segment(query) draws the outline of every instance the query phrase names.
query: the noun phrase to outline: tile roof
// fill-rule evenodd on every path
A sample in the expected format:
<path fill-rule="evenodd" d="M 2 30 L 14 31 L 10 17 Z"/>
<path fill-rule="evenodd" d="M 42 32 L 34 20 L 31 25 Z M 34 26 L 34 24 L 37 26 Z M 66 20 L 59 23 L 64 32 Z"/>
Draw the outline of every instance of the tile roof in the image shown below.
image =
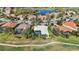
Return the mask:
<path fill-rule="evenodd" d="M 71 31 L 71 29 L 66 28 L 62 26 L 60 26 L 60 30 L 64 32 Z"/>
<path fill-rule="evenodd" d="M 12 28 L 16 26 L 16 23 L 12 22 L 7 22 L 3 25 L 1 26 L 4 27 Z"/>
<path fill-rule="evenodd" d="M 70 31 L 72 30 L 63 26 L 56 25 L 59 30 L 65 32 Z"/>
<path fill-rule="evenodd" d="M 76 28 L 77 27 L 75 23 L 72 21 L 68 21 L 70 22 L 66 22 L 62 25 L 68 26 L 74 28 Z"/>

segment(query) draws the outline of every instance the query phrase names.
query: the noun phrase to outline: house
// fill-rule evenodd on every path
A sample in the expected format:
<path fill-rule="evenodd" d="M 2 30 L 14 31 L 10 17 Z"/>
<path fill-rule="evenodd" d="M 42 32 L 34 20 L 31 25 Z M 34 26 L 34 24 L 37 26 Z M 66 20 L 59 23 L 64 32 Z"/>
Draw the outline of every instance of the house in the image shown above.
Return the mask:
<path fill-rule="evenodd" d="M 23 15 L 18 15 L 17 18 L 19 20 L 24 20 L 24 19 Z"/>
<path fill-rule="evenodd" d="M 50 23 L 50 25 L 55 24 L 57 24 L 58 21 L 61 21 L 61 18 L 54 18 L 49 21 Z"/>
<path fill-rule="evenodd" d="M 64 22 L 63 25 L 64 27 L 69 29 L 77 31 L 77 27 L 75 22 L 74 21 L 70 21 L 68 22 Z"/>
<path fill-rule="evenodd" d="M 14 28 L 17 24 L 14 22 L 6 22 L 6 23 L 1 26 L 1 27 L 8 28 Z"/>
<path fill-rule="evenodd" d="M 48 26 L 40 25 L 36 25 L 38 26 L 34 26 L 34 32 L 38 35 L 45 35 L 49 36 L 48 30 Z"/>
<path fill-rule="evenodd" d="M 42 21 L 47 19 L 47 16 L 45 15 L 38 15 L 38 19 L 40 19 Z"/>
<path fill-rule="evenodd" d="M 38 9 L 40 10 L 37 10 L 37 14 L 35 14 L 39 17 L 37 18 L 41 20 L 45 20 L 49 17 L 47 17 L 51 12 L 51 10 L 42 9 Z"/>
<path fill-rule="evenodd" d="M 36 17 L 37 16 L 33 15 L 28 14 L 27 19 L 30 20 L 36 19 Z"/>
<path fill-rule="evenodd" d="M 55 24 L 53 28 L 53 34 L 57 35 L 55 36 L 63 34 L 63 36 L 66 36 L 64 37 L 69 38 L 69 34 L 72 30 L 63 26 L 64 25 L 59 25 Z"/>
<path fill-rule="evenodd" d="M 13 30 L 16 26 L 17 24 L 14 22 L 7 22 L 2 25 L 1 24 L 1 28 L 3 29 L 3 31 L 9 32 L 13 32 Z"/>
<path fill-rule="evenodd" d="M 68 36 L 70 32 L 74 31 L 78 33 L 79 29 L 79 27 L 75 25 L 77 24 L 73 21 L 67 21 L 69 22 L 65 22 L 61 25 L 59 25 L 55 24 L 53 28 L 54 28 L 55 32 L 55 34 L 63 33 L 64 34 L 67 36 Z"/>
<path fill-rule="evenodd" d="M 63 26 L 56 25 L 55 28 L 62 32 L 71 32 L 71 29 L 67 28 Z"/>
<path fill-rule="evenodd" d="M 37 15 L 45 15 L 51 13 L 51 10 L 42 9 L 38 9 L 40 10 L 37 10 Z"/>
<path fill-rule="evenodd" d="M 67 21 L 69 22 L 65 22 L 61 25 L 54 24 L 56 25 L 53 27 L 59 30 L 59 32 L 63 32 L 63 33 L 67 32 L 78 31 L 78 27 L 77 27 L 75 22 L 73 21 Z"/>
<path fill-rule="evenodd" d="M 79 20 L 79 15 L 76 15 L 72 17 L 76 20 Z"/>
<path fill-rule="evenodd" d="M 56 25 L 55 29 L 56 28 L 56 26 L 59 31 L 60 32 L 61 32 L 67 36 L 68 36 L 70 32 L 73 34 L 74 34 L 72 31 L 76 31 L 75 32 L 75 35 L 79 35 L 79 27 L 75 25 L 77 24 L 72 21 L 67 22 L 63 23 L 63 25 L 59 26 L 60 25 Z M 57 30 L 57 32 L 58 32 L 58 31 Z"/>
<path fill-rule="evenodd" d="M 69 16 L 77 15 L 76 14 L 76 12 L 71 10 L 67 11 L 65 11 L 65 14 Z"/>
<path fill-rule="evenodd" d="M 66 16 L 66 15 L 62 18 L 66 20 L 64 21 L 70 21 L 71 20 L 76 21 L 74 20 L 79 20 L 79 18 L 78 18 L 75 16 L 70 17 L 72 16 Z"/>
<path fill-rule="evenodd" d="M 15 34 L 20 34 L 29 28 L 30 28 L 30 25 L 23 23 L 19 24 L 15 29 Z"/>

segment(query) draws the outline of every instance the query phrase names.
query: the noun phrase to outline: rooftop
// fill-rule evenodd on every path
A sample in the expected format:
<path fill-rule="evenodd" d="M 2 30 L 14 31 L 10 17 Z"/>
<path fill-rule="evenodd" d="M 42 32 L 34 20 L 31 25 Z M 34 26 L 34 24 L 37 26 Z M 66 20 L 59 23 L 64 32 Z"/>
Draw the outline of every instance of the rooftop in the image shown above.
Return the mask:
<path fill-rule="evenodd" d="M 6 22 L 6 23 L 1 26 L 3 27 L 12 28 L 16 26 L 16 23 L 12 22 Z"/>
<path fill-rule="evenodd" d="M 23 23 L 19 25 L 15 28 L 18 29 L 26 29 L 30 27 L 28 24 Z"/>
<path fill-rule="evenodd" d="M 48 30 L 48 26 L 40 25 L 36 26 L 34 26 L 34 31 L 38 31 L 36 30 L 41 31 L 42 36 L 43 35 L 47 34 L 45 35 L 49 35 Z"/>
<path fill-rule="evenodd" d="M 63 23 L 63 25 L 68 26 L 75 28 L 78 27 L 75 25 L 77 24 L 73 22 L 75 21 L 71 21 Z"/>
<path fill-rule="evenodd" d="M 72 30 L 63 26 L 60 26 L 60 30 L 64 32 L 70 31 Z"/>
<path fill-rule="evenodd" d="M 51 12 L 51 10 L 40 9 L 36 12 L 38 12 L 37 15 L 43 15 L 47 14 Z"/>

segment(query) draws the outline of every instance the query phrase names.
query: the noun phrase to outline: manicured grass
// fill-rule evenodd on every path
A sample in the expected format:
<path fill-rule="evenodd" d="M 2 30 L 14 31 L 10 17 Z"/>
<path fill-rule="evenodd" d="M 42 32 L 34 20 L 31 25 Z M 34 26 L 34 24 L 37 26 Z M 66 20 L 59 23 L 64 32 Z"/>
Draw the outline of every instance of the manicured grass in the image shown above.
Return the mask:
<path fill-rule="evenodd" d="M 79 37 L 73 36 L 68 37 L 70 38 L 66 38 L 59 36 L 55 39 L 57 39 L 59 41 L 68 43 L 79 44 Z"/>

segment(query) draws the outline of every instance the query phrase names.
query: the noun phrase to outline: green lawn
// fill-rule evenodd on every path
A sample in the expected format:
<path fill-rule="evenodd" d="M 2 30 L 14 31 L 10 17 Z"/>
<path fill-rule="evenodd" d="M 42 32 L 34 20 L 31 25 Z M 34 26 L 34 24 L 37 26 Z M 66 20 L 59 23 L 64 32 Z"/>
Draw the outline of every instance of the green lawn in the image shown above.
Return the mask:
<path fill-rule="evenodd" d="M 69 36 L 69 38 L 66 38 L 59 36 L 55 38 L 57 39 L 55 40 L 62 42 L 70 43 L 79 44 L 79 37 L 73 36 Z"/>

